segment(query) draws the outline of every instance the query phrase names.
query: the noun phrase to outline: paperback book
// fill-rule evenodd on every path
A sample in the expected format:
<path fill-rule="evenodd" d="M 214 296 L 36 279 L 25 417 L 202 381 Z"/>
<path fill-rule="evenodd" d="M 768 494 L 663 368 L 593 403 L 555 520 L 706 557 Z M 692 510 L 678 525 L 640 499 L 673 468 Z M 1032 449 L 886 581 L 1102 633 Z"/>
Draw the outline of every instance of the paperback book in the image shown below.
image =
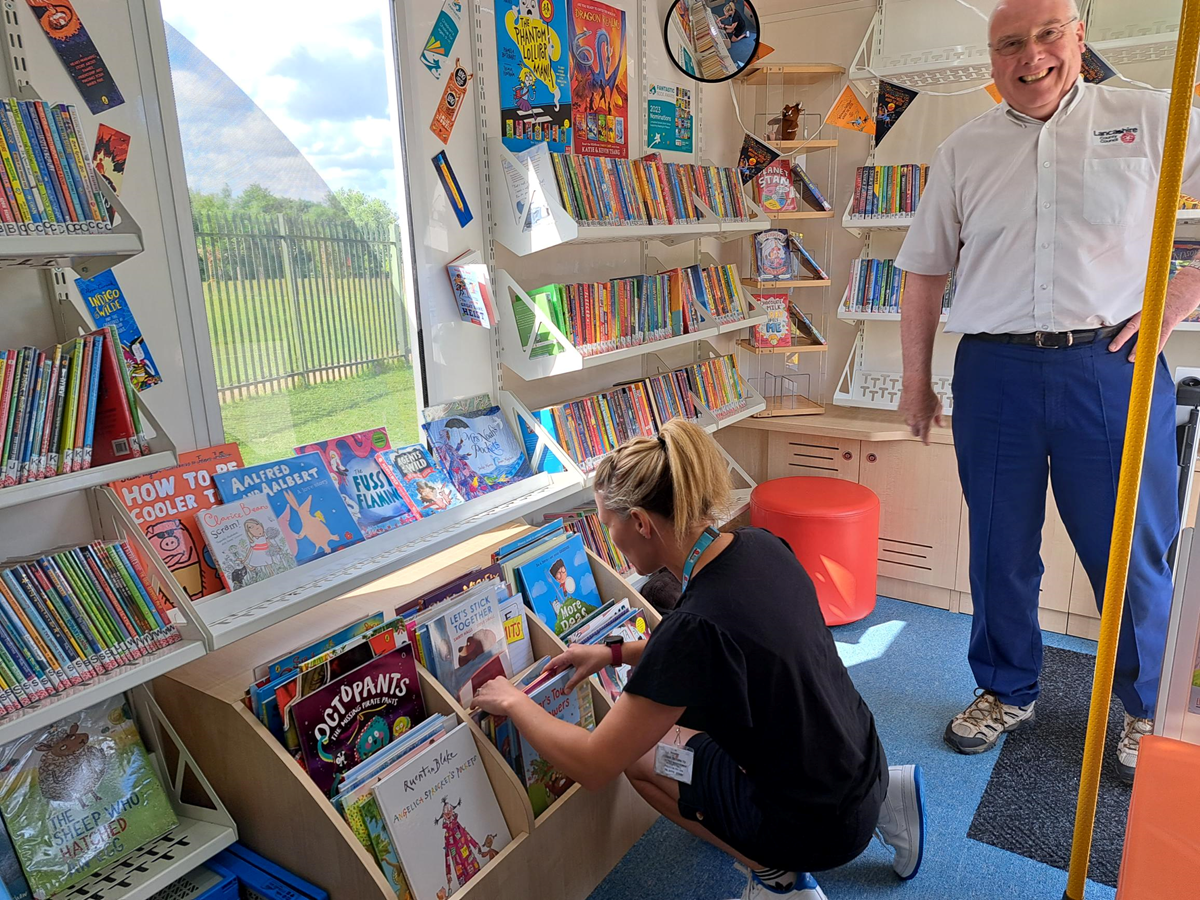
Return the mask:
<path fill-rule="evenodd" d="M 414 518 L 425 518 L 463 503 L 463 498 L 446 473 L 436 464 L 423 445 L 414 444 L 380 451 L 375 455 L 379 468 L 405 502 Z"/>
<path fill-rule="evenodd" d="M 558 635 L 580 622 L 602 604 L 581 537 L 573 533 L 566 541 L 538 557 L 518 567 L 516 571 L 519 586 L 527 602 L 542 621 Z"/>
<path fill-rule="evenodd" d="M 415 900 L 443 900 L 455 894 L 473 879 L 512 839 L 485 770 L 468 723 L 463 723 L 383 780 L 374 789 L 375 797 Z"/>
<path fill-rule="evenodd" d="M 446 267 L 451 286 L 459 311 L 460 317 L 463 321 L 489 328 L 497 324 L 496 310 L 494 305 L 486 266 L 479 251 L 471 250 L 448 263 Z"/>
<path fill-rule="evenodd" d="M 755 276 L 759 282 L 782 281 L 792 279 L 793 267 L 788 231 L 781 229 L 773 229 L 754 234 Z"/>
<path fill-rule="evenodd" d="M 306 771 L 320 790 L 329 797 L 334 791 L 342 774 L 376 753 L 425 718 L 425 711 L 418 678 L 416 662 L 411 645 L 405 643 L 391 652 L 375 658 L 308 695 L 297 699 L 291 708 Z"/>
<path fill-rule="evenodd" d="M 767 323 L 755 326 L 753 334 L 753 345 L 758 348 L 791 347 L 791 332 L 789 324 L 788 310 L 789 296 L 785 293 L 774 293 L 772 294 L 754 294 L 755 298 L 768 315 Z"/>
<path fill-rule="evenodd" d="M 197 520 L 208 550 L 217 566 L 226 589 L 232 591 L 296 567 L 297 563 L 289 548 L 265 495 L 251 492 L 238 500 L 197 513 Z"/>
<path fill-rule="evenodd" d="M 498 488 L 533 476 L 522 446 L 513 434 L 499 406 L 492 406 L 482 410 L 470 410 L 425 422 L 423 426 L 432 448 L 442 466 L 461 495 L 468 500 L 483 496 Z"/>
<path fill-rule="evenodd" d="M 232 502 L 251 492 L 261 492 L 266 495 L 292 553 L 301 564 L 360 542 L 363 538 L 361 530 L 346 506 L 320 454 L 314 451 L 289 458 L 219 473 L 212 477 L 223 501 Z"/>
<path fill-rule="evenodd" d="M 123 695 L 118 695 L 0 748 L 0 809 L 34 897 L 41 900 L 63 891 L 97 870 L 124 857 L 175 827 L 178 821 L 170 801 L 152 767 Z"/>
<path fill-rule="evenodd" d="M 529 697 L 551 715 L 565 722 L 591 730 L 595 725 L 590 689 L 585 679 L 570 690 L 565 689 L 567 682 L 574 674 L 574 669 L 568 669 L 527 690 Z M 540 755 L 531 743 L 518 730 L 522 768 L 522 775 L 535 816 L 540 815 L 574 783 Z"/>
<path fill-rule="evenodd" d="M 314 452 L 319 454 L 346 507 L 361 529 L 364 538 L 369 538 L 417 520 L 413 507 L 381 469 L 376 454 L 390 450 L 390 442 L 385 428 L 379 427 L 294 448 L 296 455 Z"/>

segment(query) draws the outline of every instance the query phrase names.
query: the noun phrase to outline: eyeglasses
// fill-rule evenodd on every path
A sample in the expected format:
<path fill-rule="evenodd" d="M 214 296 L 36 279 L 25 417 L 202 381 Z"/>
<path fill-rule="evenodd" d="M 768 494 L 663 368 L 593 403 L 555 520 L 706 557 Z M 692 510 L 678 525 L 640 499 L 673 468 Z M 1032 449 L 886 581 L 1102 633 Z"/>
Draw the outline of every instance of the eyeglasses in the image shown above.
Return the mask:
<path fill-rule="evenodd" d="M 1066 34 L 1070 25 L 1078 20 L 1078 15 L 1059 25 L 1046 26 L 1031 37 L 1037 45 L 1049 45 L 1057 42 Z M 1001 56 L 1009 57 L 1020 53 L 1027 45 L 1030 37 L 1009 37 L 994 45 L 988 44 L 989 48 Z"/>

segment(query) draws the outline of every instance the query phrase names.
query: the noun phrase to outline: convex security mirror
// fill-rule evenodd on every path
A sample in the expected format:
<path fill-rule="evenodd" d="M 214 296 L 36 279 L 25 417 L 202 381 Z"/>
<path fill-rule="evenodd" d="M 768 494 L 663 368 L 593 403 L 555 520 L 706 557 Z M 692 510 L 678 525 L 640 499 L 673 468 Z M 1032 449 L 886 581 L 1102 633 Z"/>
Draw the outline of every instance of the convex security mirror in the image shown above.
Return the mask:
<path fill-rule="evenodd" d="M 665 42 L 671 59 L 680 70 L 699 81 L 712 83 L 725 81 L 735 76 L 749 65 L 759 46 L 759 21 L 757 13 L 749 0 L 675 0 L 668 13 L 664 28 Z"/>

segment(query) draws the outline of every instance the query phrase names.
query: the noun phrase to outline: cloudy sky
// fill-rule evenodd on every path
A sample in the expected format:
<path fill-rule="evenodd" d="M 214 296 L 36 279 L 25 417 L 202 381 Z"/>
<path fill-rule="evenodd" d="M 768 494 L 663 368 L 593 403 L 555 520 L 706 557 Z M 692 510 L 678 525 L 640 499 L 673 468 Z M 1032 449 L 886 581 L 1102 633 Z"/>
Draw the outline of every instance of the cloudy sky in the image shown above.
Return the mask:
<path fill-rule="evenodd" d="M 189 184 L 204 191 L 217 190 L 226 182 L 236 191 L 256 180 L 278 193 L 312 199 L 319 183 L 302 161 L 292 158 L 283 133 L 331 189 L 353 186 L 396 206 L 393 141 L 396 127 L 390 113 L 383 35 L 387 0 L 274 0 L 249 6 L 243 0 L 162 0 L 164 18 L 254 102 L 269 123 L 229 84 L 223 84 L 205 60 L 177 39 L 171 49 L 173 75 L 188 165 Z"/>

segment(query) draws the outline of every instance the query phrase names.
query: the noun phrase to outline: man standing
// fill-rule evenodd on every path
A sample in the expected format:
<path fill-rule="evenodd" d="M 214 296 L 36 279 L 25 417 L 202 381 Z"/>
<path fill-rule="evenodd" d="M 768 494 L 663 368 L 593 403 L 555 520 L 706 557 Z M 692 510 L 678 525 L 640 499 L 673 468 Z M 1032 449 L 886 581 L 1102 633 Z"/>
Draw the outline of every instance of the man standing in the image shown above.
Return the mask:
<path fill-rule="evenodd" d="M 946 331 L 963 333 L 955 361 L 953 435 L 969 516 L 971 589 L 974 607 L 969 659 L 979 689 L 975 700 L 948 724 L 944 739 L 957 751 L 973 755 L 993 748 L 1002 734 L 1034 723 L 1042 647 L 1037 611 L 1042 566 L 1039 554 L 1048 476 L 1061 516 L 1097 596 L 1102 601 L 1157 186 L 1168 108 L 1165 94 L 1090 85 L 1079 80 L 1085 29 L 1072 0 L 1001 0 L 988 23 L 993 78 L 1004 102 L 955 131 L 937 150 L 915 219 L 895 264 L 908 273 L 901 322 L 905 374 L 900 408 L 916 436 L 924 439 L 942 411 L 931 384 L 932 348 L 948 273 L 957 267 L 958 284 Z M 1151 731 L 1172 592 L 1166 553 L 1178 529 L 1173 384 L 1164 359 L 1159 357 L 1115 678 L 1115 692 L 1126 709 L 1116 765 L 1123 778 L 1132 779 L 1141 737 Z M 1179 271 L 1168 290 L 1162 339 L 1200 303 L 1200 270 Z M 1200 154 L 1189 148 L 1183 183 L 1185 193 L 1200 194 Z M 1200 138 L 1200 116 L 1192 114 L 1192 135 Z"/>

